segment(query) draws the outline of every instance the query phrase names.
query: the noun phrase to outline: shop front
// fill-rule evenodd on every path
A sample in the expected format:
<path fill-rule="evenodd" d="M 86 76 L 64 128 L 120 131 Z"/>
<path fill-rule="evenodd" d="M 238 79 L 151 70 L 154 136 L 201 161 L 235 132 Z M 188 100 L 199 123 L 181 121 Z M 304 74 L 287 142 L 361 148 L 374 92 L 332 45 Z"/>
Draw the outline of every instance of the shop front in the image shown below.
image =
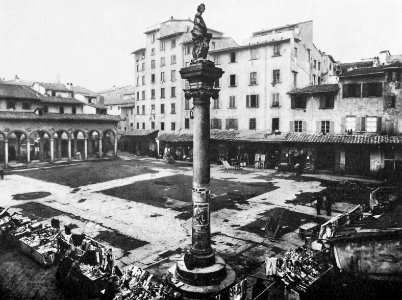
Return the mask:
<path fill-rule="evenodd" d="M 158 130 L 133 130 L 129 131 L 121 132 L 120 145 L 120 149 L 137 155 L 144 156 L 144 155 L 153 157 L 157 157 L 157 145 L 155 140 L 158 134 Z"/>

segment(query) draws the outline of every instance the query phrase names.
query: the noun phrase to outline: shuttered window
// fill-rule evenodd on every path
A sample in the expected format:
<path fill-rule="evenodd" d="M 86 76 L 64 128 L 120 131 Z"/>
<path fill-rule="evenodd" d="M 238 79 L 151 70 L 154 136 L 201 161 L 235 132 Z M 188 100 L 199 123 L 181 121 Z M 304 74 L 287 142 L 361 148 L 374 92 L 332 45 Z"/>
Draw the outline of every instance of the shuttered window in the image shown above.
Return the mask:
<path fill-rule="evenodd" d="M 257 94 L 255 95 L 247 95 L 246 98 L 246 107 L 249 108 L 258 108 L 259 106 L 259 95 Z"/>
<path fill-rule="evenodd" d="M 226 119 L 226 130 L 232 129 L 237 130 L 238 128 L 238 120 L 236 119 Z"/>

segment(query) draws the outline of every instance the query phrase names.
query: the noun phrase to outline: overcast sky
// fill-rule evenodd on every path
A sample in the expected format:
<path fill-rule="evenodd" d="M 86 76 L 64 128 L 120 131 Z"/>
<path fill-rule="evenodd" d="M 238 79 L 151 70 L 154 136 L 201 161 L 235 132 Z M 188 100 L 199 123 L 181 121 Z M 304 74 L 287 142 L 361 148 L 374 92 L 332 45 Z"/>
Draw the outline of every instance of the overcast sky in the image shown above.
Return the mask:
<path fill-rule="evenodd" d="M 203 1 L 185 0 L 0 0 L 0 78 L 12 79 L 16 73 L 22 79 L 53 82 L 60 78 L 61 82 L 71 82 L 76 85 L 82 85 L 95 91 L 134 83 L 134 61 L 131 52 L 145 45 L 145 37 L 143 33 L 147 27 L 167 20 L 172 16 L 176 18 L 193 18 L 198 4 Z M 332 54 L 336 60 L 347 62 L 375 56 L 380 50 L 390 50 L 392 54 L 402 54 L 402 0 L 205 0 L 206 10 L 203 16 L 207 26 L 223 32 L 227 36 L 233 37 L 238 43 L 250 36 L 253 31 L 309 20 L 314 20 L 314 42 L 318 49 Z"/>

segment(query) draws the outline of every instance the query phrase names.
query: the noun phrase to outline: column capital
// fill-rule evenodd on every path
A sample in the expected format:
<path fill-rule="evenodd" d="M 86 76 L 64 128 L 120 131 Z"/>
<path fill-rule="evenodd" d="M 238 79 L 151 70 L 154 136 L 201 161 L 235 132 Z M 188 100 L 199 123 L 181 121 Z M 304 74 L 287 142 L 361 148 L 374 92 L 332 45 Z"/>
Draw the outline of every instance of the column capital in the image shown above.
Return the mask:
<path fill-rule="evenodd" d="M 208 103 L 209 105 L 209 101 L 211 97 L 214 99 L 218 99 L 219 95 L 219 89 L 211 88 L 189 88 L 191 89 L 186 89 L 184 90 L 185 94 L 185 98 L 188 100 L 192 98 L 195 105 L 198 104 L 203 104 Z"/>

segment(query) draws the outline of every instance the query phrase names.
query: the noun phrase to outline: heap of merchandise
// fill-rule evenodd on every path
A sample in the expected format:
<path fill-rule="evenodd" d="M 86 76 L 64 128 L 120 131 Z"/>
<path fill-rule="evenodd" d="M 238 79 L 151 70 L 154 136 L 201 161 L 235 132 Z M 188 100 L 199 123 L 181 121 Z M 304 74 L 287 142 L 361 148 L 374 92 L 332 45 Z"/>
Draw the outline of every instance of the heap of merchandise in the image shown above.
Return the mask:
<path fill-rule="evenodd" d="M 175 291 L 169 286 L 163 283 L 159 280 L 155 278 L 147 271 L 140 268 L 132 265 L 125 268 L 122 275 L 119 280 L 115 281 L 116 285 L 116 294 L 113 300 L 134 299 L 145 299 L 149 300 L 158 299 L 180 299 L 181 295 Z"/>
<path fill-rule="evenodd" d="M 324 253 L 314 251 L 305 247 L 300 247 L 295 250 L 291 250 L 285 253 L 284 257 L 277 260 L 276 271 L 277 276 L 285 285 L 291 287 L 294 291 L 305 293 L 310 286 L 333 267 L 329 260 L 328 256 Z"/>

